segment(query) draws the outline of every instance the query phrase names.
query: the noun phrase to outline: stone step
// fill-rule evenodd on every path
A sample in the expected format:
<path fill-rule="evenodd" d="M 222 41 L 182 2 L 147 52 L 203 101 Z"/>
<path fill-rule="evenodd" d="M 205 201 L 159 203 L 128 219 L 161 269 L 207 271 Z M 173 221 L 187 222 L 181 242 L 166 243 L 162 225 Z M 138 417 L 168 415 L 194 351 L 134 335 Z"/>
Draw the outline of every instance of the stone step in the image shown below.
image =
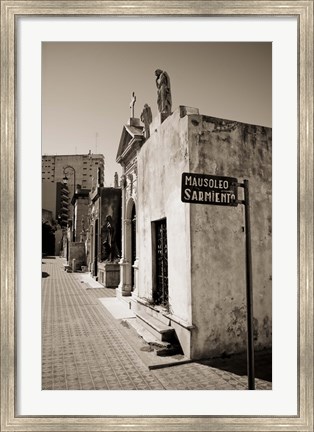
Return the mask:
<path fill-rule="evenodd" d="M 163 323 L 156 318 L 142 311 L 138 311 L 136 315 L 141 325 L 161 341 L 167 341 L 171 342 L 171 340 L 175 337 L 175 333 L 174 329 Z"/>
<path fill-rule="evenodd" d="M 142 337 L 145 341 L 147 343 L 154 348 L 170 348 L 171 344 L 169 342 L 165 342 L 160 340 L 156 337 L 149 331 L 141 325 L 141 324 L 138 320 L 131 319 L 127 320 L 124 320 L 135 329 L 138 335 Z"/>
<path fill-rule="evenodd" d="M 142 326 L 138 320 L 132 319 L 126 319 L 122 321 L 124 321 L 136 331 L 138 335 L 144 339 L 144 340 L 151 348 L 157 356 L 169 356 L 178 354 L 182 354 L 182 350 L 179 344 L 172 344 L 166 341 L 162 341 L 155 337 L 152 333 Z"/>

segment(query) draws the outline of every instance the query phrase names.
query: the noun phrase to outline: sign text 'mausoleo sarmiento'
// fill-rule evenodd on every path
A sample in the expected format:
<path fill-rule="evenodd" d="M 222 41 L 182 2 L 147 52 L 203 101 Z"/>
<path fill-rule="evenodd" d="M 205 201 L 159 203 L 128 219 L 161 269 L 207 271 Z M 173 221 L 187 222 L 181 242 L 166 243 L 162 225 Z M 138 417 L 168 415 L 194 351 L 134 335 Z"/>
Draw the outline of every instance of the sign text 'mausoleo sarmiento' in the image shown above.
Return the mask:
<path fill-rule="evenodd" d="M 181 201 L 187 203 L 193 203 L 217 205 L 228 206 L 237 206 L 238 204 L 237 179 L 232 177 L 215 176 L 211 175 L 190 173 L 183 173 L 182 176 Z"/>

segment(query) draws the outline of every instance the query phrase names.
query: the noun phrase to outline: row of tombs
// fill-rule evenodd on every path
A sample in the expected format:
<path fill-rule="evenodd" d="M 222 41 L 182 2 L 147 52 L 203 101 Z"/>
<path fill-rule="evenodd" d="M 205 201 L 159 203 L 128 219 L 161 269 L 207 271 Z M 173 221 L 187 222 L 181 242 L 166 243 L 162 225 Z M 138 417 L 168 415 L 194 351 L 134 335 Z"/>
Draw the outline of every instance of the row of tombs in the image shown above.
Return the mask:
<path fill-rule="evenodd" d="M 73 209 L 73 221 L 64 240 L 64 255 L 72 271 L 88 271 L 105 287 L 115 289 L 117 298 L 128 302 L 138 318 L 161 342 L 161 346 L 171 349 L 180 346 L 185 356 L 191 359 L 206 358 L 245 351 L 247 341 L 244 205 L 226 206 L 186 203 L 181 199 L 182 173 L 199 173 L 235 177 L 240 182 L 247 178 L 250 185 L 251 232 L 253 281 L 254 339 L 255 349 L 271 348 L 272 270 L 271 241 L 271 170 L 272 132 L 270 128 L 220 119 L 199 114 L 198 109 L 181 106 L 165 118 L 160 114 L 149 125 L 149 134 L 139 120 L 132 117 L 123 127 L 116 160 L 122 167 L 122 176 L 113 187 L 104 187 L 99 177 L 96 188 L 91 192 L 78 187 L 72 199 Z"/>

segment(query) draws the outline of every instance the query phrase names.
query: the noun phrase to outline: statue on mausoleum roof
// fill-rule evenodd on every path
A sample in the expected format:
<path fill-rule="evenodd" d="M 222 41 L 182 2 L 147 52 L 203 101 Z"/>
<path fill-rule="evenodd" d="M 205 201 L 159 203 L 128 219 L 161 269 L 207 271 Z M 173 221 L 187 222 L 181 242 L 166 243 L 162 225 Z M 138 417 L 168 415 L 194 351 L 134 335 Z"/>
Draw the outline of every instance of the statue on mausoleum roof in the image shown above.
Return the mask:
<path fill-rule="evenodd" d="M 152 122 L 152 113 L 151 109 L 148 104 L 145 104 L 142 112 L 140 118 L 143 123 L 144 123 L 145 134 L 145 138 L 148 139 L 150 136 L 150 128 L 149 126 Z"/>
<path fill-rule="evenodd" d="M 118 180 L 118 174 L 119 173 L 115 172 L 114 177 L 114 188 L 118 188 L 119 187 Z"/>
<path fill-rule="evenodd" d="M 170 80 L 169 76 L 166 71 L 163 71 L 158 68 L 155 72 L 156 77 L 157 95 L 157 103 L 159 112 L 162 114 L 170 115 L 171 113 L 172 102 L 170 84 Z"/>

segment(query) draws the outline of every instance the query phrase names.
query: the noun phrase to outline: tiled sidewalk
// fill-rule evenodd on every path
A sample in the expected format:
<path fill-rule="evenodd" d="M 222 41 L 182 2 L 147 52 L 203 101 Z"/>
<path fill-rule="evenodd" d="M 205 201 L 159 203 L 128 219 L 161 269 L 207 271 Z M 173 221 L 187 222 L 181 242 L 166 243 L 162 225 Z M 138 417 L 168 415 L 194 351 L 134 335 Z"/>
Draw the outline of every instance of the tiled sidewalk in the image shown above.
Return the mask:
<path fill-rule="evenodd" d="M 129 343 L 131 339 L 126 339 L 124 331 L 120 331 L 117 321 L 97 299 L 115 296 L 115 291 L 106 288 L 88 289 L 86 284 L 78 280 L 77 275 L 65 272 L 63 268 L 63 259 L 57 258 L 43 258 L 42 271 L 47 273 L 43 279 L 42 290 L 42 388 L 46 390 L 101 390 L 151 390 L 228 389 L 245 389 L 247 385 L 247 378 L 214 368 L 204 364 L 194 362 L 150 371 Z M 256 379 L 257 389 L 271 389 L 271 383 Z"/>

